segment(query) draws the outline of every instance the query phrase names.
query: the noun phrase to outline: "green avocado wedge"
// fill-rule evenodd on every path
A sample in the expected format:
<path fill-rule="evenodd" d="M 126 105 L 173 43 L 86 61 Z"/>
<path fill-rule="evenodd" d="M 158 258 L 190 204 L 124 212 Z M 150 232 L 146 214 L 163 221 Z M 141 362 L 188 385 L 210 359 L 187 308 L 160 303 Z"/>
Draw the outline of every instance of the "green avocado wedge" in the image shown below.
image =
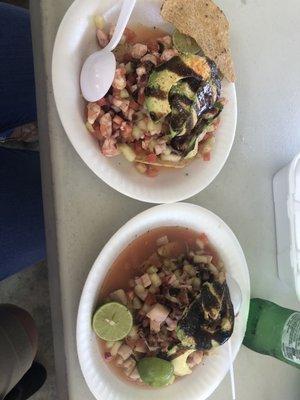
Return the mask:
<path fill-rule="evenodd" d="M 200 47 L 195 40 L 191 37 L 180 32 L 179 30 L 175 29 L 172 36 L 173 42 L 174 45 L 177 50 L 182 53 L 188 53 L 197 54 L 200 52 L 202 52 Z"/>
<path fill-rule="evenodd" d="M 160 65 L 154 69 L 149 78 L 145 93 L 146 95 L 145 104 L 152 120 L 156 122 L 161 120 L 167 116 L 171 112 L 171 108 L 169 100 L 169 94 L 173 86 L 179 81 L 186 78 L 191 77 L 201 80 L 206 80 L 210 78 L 211 74 L 211 69 L 209 63 L 205 57 L 200 57 L 194 54 L 181 54 Z"/>

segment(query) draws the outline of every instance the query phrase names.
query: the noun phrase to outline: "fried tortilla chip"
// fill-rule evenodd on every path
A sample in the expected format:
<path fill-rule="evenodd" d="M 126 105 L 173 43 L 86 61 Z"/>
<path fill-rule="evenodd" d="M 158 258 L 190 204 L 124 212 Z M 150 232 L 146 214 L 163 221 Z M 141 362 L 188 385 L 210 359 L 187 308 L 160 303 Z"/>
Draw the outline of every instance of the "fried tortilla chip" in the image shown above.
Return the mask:
<path fill-rule="evenodd" d="M 173 168 L 177 168 L 177 169 L 186 167 L 190 162 L 192 160 L 187 160 L 183 159 L 177 162 L 167 161 L 162 160 L 158 159 L 154 162 L 151 162 L 147 161 L 146 157 L 141 156 L 137 156 L 135 160 L 135 162 L 149 165 L 160 167 Z"/>
<path fill-rule="evenodd" d="M 235 81 L 235 76 L 229 43 L 229 24 L 227 19 L 221 9 L 214 4 L 212 0 L 165 0 L 162 7 L 161 12 L 162 17 L 168 22 L 172 24 L 181 32 L 194 38 L 203 51 L 205 55 L 215 62 L 222 74 L 231 82 Z"/>

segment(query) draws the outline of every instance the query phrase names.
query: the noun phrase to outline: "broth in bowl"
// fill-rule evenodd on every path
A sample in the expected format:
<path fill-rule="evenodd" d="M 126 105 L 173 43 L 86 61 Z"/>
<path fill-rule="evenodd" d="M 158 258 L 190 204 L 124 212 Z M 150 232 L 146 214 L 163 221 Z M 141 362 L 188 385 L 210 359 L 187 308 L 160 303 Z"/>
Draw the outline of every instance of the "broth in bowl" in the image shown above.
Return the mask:
<path fill-rule="evenodd" d="M 225 343 L 232 335 L 234 324 L 234 313 L 225 277 L 225 269 L 216 251 L 210 244 L 206 235 L 184 227 L 162 227 L 148 231 L 134 240 L 117 258 L 111 267 L 100 290 L 99 306 L 93 317 L 93 328 L 98 337 L 101 353 L 106 363 L 122 380 L 145 387 L 162 387 L 172 384 L 176 379 L 192 373 L 194 368 L 209 356 L 213 349 Z"/>

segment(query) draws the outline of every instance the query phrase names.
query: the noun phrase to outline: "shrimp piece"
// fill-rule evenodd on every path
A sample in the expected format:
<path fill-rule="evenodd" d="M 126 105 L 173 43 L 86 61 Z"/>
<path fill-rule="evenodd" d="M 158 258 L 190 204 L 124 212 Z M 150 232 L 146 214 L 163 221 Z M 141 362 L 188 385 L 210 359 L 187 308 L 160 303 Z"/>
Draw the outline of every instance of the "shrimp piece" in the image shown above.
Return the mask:
<path fill-rule="evenodd" d="M 178 55 L 178 51 L 174 49 L 165 49 L 162 54 L 161 56 L 161 60 L 166 62 L 167 61 L 168 61 L 173 58 L 173 57 Z"/>
<path fill-rule="evenodd" d="M 142 58 L 147 52 L 148 50 L 147 45 L 142 44 L 138 43 L 132 47 L 131 54 L 133 58 L 138 59 Z"/>
<path fill-rule="evenodd" d="M 123 112 L 123 113 L 127 120 L 131 121 L 133 120 L 133 116 L 135 112 L 136 111 L 132 108 L 127 108 L 129 109 L 125 112 Z"/>
<path fill-rule="evenodd" d="M 117 68 L 116 70 L 114 79 L 112 84 L 113 88 L 120 90 L 121 90 L 125 89 L 126 85 L 126 80 L 125 73 L 123 68 Z"/>
<path fill-rule="evenodd" d="M 99 121 L 100 125 L 100 133 L 103 138 L 110 138 L 112 134 L 112 118 L 110 113 L 106 113 L 101 117 Z"/>
<path fill-rule="evenodd" d="M 136 71 L 137 75 L 140 77 L 147 74 L 145 73 L 147 72 L 145 66 L 141 66 L 137 68 Z"/>
<path fill-rule="evenodd" d="M 100 114 L 101 110 L 101 107 L 96 103 L 89 102 L 87 106 L 87 119 L 90 124 L 94 124 L 94 123 L 97 119 Z"/>
<path fill-rule="evenodd" d="M 159 143 L 155 145 L 154 150 L 156 155 L 159 155 L 163 153 L 166 149 L 166 143 L 164 142 L 160 143 Z"/>
<path fill-rule="evenodd" d="M 101 149 L 103 155 L 107 157 L 113 157 L 119 154 L 119 151 L 116 145 L 116 139 L 112 138 L 106 138 L 104 142 Z"/>
<path fill-rule="evenodd" d="M 99 44 L 101 48 L 102 48 L 106 47 L 109 42 L 109 40 L 108 36 L 103 30 L 99 29 L 97 29 L 96 33 Z"/>
<path fill-rule="evenodd" d="M 153 54 L 146 54 L 145 56 L 141 58 L 141 62 L 150 62 L 155 65 L 157 65 L 157 57 Z"/>
<path fill-rule="evenodd" d="M 132 123 L 130 123 L 125 121 L 123 122 L 122 123 L 120 129 L 122 138 L 124 139 L 126 143 L 131 142 L 133 141 L 133 137 L 132 134 L 133 128 Z"/>
<path fill-rule="evenodd" d="M 113 98 L 112 100 L 112 104 L 120 109 L 123 113 L 127 113 L 127 112 L 129 108 L 130 101 L 127 99 L 121 99 Z"/>
<path fill-rule="evenodd" d="M 163 44 L 165 47 L 166 48 L 170 48 L 172 44 L 172 39 L 170 35 L 167 35 L 161 38 L 157 39 L 158 42 Z"/>

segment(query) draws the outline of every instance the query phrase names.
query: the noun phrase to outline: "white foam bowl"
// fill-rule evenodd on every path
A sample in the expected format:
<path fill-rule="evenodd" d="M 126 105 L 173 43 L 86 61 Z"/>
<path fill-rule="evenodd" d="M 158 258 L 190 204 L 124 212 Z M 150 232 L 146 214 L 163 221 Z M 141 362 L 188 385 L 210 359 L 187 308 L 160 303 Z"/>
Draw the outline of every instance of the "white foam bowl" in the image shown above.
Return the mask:
<path fill-rule="evenodd" d="M 121 0 L 76 0 L 69 9 L 62 22 L 58 31 L 54 47 L 52 68 L 53 86 L 57 108 L 64 128 L 72 144 L 82 159 L 95 174 L 114 189 L 128 196 L 142 201 L 154 203 L 168 203 L 186 199 L 199 192 L 212 182 L 224 165 L 232 146 L 235 134 L 237 110 L 236 105 L 236 94 L 234 84 L 224 81 L 222 94 L 228 101 L 221 115 L 221 123 L 216 135 L 216 142 L 212 152 L 211 161 L 205 162 L 200 159 L 195 160 L 187 167 L 183 169 L 177 169 L 163 170 L 158 177 L 150 179 L 138 173 L 132 164 L 120 156 L 112 159 L 104 157 L 100 152 L 97 141 L 89 135 L 85 126 L 84 113 L 85 104 L 80 92 L 79 81 L 80 70 L 86 57 L 97 49 L 93 16 L 99 14 L 103 14 L 107 21 L 113 21 L 118 12 Z M 167 31 L 172 31 L 172 27 L 162 21 L 159 13 L 162 0 L 138 0 L 129 24 L 140 22 L 149 26 L 157 26 Z"/>
<path fill-rule="evenodd" d="M 169 387 L 153 390 L 146 390 L 122 381 L 115 376 L 100 356 L 99 349 L 95 335 L 92 330 L 91 323 L 92 316 L 98 304 L 99 292 L 103 281 L 110 267 L 118 255 L 123 250 L 136 238 L 148 230 L 163 226 L 182 226 L 201 232 L 205 232 L 225 264 L 226 269 L 240 285 L 243 299 L 239 315 L 235 320 L 234 332 L 231 339 L 234 359 L 239 350 L 245 333 L 249 305 L 250 291 L 249 275 L 245 257 L 237 239 L 231 230 L 221 219 L 211 212 L 198 206 L 182 203 L 167 205 L 160 205 L 139 214 L 124 225 L 107 243 L 96 260 L 89 274 L 82 293 L 79 307 L 77 323 L 77 346 L 80 365 L 87 384 L 96 399 L 100 400 L 155 400 L 159 399 L 170 400 L 204 400 L 215 390 L 229 370 L 228 357 L 228 346 L 225 344 L 216 349 L 212 355 L 206 358 L 204 364 L 196 367 L 192 374 L 185 377 Z"/>

